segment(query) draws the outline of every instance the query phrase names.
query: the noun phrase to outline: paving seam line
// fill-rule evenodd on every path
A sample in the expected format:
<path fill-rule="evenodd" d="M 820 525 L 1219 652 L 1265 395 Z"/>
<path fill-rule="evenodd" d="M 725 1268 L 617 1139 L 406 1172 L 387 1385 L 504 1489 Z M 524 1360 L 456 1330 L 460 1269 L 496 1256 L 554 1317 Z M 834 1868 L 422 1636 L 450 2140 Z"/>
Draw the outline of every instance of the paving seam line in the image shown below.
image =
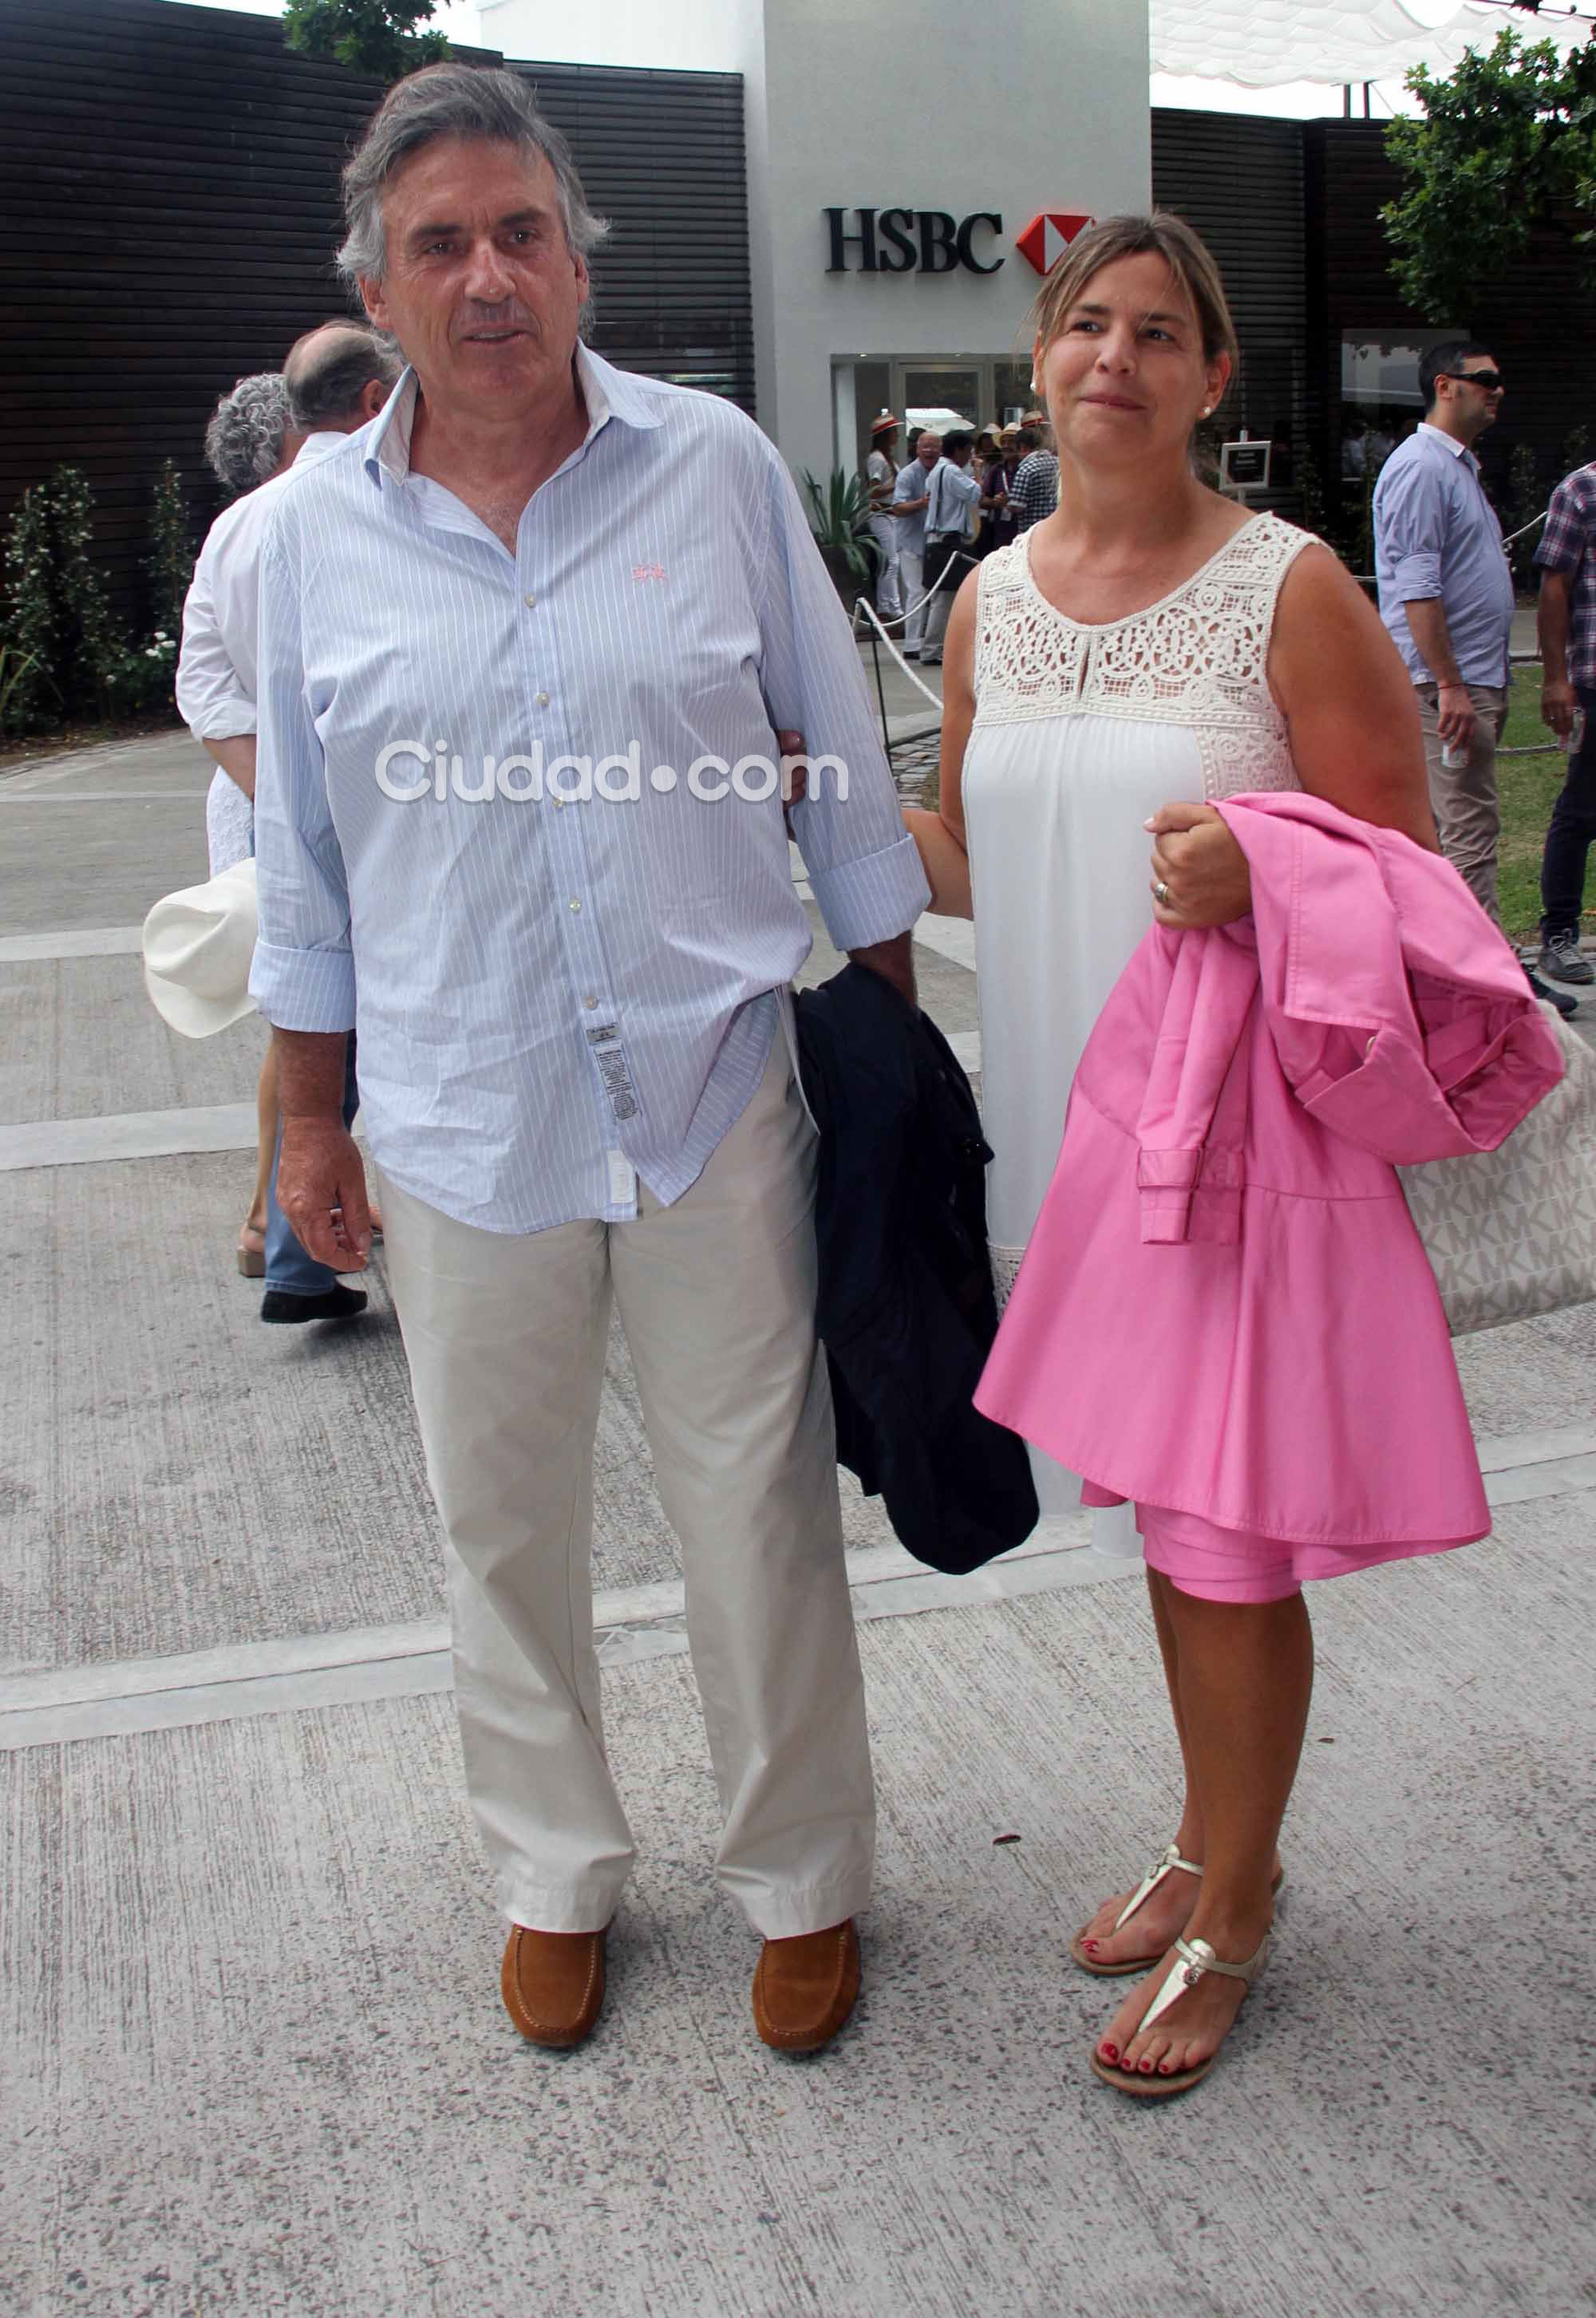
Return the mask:
<path fill-rule="evenodd" d="M 0 1681 L 0 1753 L 84 1738 L 122 1737 L 276 1713 L 447 1692 L 452 1683 L 451 1660 L 441 1620 L 324 1637 L 309 1637 L 110 1667 L 68 1669 Z M 1059 1522 L 997 1563 L 962 1577 L 922 1568 L 898 1547 L 868 1549 L 848 1558 L 855 1615 L 862 1623 L 936 1611 L 989 1606 L 1035 1593 L 1132 1578 L 1138 1565 L 1097 1555 L 1085 1542 L 1087 1522 L 1076 1515 Z M 599 1662 L 607 1667 L 681 1655 L 688 1648 L 681 1584 L 664 1581 L 595 1596 Z M 1532 1463 L 1488 1468 L 1487 1496 L 1497 1505 L 1596 1489 L 1596 1435 L 1588 1428 L 1565 1428 L 1482 1443 L 1483 1458 L 1498 1447 L 1528 1444 L 1541 1452 Z M 1582 1454 L 1553 1454 L 1557 1443 L 1581 1445 Z"/>

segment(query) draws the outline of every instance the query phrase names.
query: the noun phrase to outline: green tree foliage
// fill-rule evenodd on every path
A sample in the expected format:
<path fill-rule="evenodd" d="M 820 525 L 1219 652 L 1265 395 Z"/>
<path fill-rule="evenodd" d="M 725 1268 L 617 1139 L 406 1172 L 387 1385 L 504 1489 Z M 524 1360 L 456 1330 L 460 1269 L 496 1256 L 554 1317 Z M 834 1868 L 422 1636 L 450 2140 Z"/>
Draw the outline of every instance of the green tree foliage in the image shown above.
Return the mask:
<path fill-rule="evenodd" d="M 435 13 L 435 0 L 288 0 L 284 20 L 287 45 L 302 53 L 333 58 L 347 67 L 391 83 L 421 66 L 446 58 L 452 53 L 446 38 L 439 32 L 415 31 Z"/>
<path fill-rule="evenodd" d="M 1465 323 L 1482 292 L 1507 279 L 1525 252 L 1533 221 L 1571 207 L 1593 221 L 1574 238 L 1588 252 L 1596 237 L 1596 41 L 1562 52 L 1550 40 L 1528 44 L 1511 28 L 1501 31 L 1489 51 L 1468 53 L 1450 78 L 1439 80 L 1420 66 L 1407 74 L 1407 85 L 1423 106 L 1425 118 L 1393 120 L 1386 132 L 1386 149 L 1406 180 L 1403 193 L 1382 212 L 1393 251 L 1393 274 L 1408 301 L 1436 322 Z"/>

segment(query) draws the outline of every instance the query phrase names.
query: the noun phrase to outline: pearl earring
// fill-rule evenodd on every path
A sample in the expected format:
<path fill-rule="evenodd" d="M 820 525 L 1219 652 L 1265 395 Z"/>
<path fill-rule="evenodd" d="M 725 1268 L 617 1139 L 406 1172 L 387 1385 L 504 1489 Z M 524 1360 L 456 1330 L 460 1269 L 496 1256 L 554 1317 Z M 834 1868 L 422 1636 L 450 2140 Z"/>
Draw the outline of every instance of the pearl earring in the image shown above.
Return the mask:
<path fill-rule="evenodd" d="M 1210 405 L 1203 406 L 1201 415 L 1204 418 L 1212 414 L 1213 406 Z"/>

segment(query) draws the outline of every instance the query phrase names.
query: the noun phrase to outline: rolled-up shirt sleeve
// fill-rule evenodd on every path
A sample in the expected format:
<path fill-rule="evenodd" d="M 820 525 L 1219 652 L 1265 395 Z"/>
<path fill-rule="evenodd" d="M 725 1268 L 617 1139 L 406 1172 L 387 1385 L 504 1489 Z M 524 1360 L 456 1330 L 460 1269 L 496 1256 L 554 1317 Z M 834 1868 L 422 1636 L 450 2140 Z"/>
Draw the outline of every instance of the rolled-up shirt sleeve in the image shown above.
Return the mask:
<path fill-rule="evenodd" d="M 1416 460 L 1385 474 L 1378 494 L 1377 516 L 1395 598 L 1402 603 L 1439 598 L 1442 594 L 1441 567 L 1446 529 L 1446 512 L 1441 481 L 1429 460 Z"/>
<path fill-rule="evenodd" d="M 771 454 L 767 489 L 768 527 L 760 604 L 763 693 L 773 728 L 800 730 L 810 761 L 807 795 L 793 807 L 792 824 L 828 934 L 840 951 L 866 948 L 910 930 L 931 898 L 917 848 L 906 831 L 846 615 L 809 530 L 787 469 Z"/>
<path fill-rule="evenodd" d="M 257 728 L 257 709 L 235 668 L 222 639 L 210 570 L 203 553 L 184 605 L 182 639 L 176 679 L 177 710 L 197 741 L 216 740 L 255 734 Z"/>
<path fill-rule="evenodd" d="M 279 1029 L 320 1032 L 345 1031 L 356 1024 L 355 980 L 347 881 L 328 798 L 323 753 L 306 698 L 297 586 L 275 538 L 268 540 L 262 556 L 258 683 L 259 736 L 255 813 L 258 933 L 250 987 L 261 1012 Z"/>

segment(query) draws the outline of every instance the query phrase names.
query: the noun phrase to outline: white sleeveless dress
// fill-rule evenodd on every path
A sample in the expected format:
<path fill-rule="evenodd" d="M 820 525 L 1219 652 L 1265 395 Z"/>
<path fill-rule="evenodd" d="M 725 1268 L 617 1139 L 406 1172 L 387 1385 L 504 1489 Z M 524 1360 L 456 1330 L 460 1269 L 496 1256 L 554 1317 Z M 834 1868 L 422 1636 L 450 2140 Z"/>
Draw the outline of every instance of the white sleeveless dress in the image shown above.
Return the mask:
<path fill-rule="evenodd" d="M 1028 533 L 979 565 L 974 718 L 961 777 L 973 893 L 986 1133 L 996 1155 L 987 1182 L 987 1220 L 999 1301 L 1005 1301 L 1057 1162 L 1074 1073 L 1099 1012 L 1151 921 L 1148 818 L 1167 801 L 1213 801 L 1249 790 L 1298 788 L 1283 717 L 1267 687 L 1266 664 L 1278 590 L 1290 564 L 1312 536 L 1267 514 L 1252 517 L 1192 577 L 1159 602 L 1116 622 L 1086 626 L 1049 604 L 1031 576 Z M 1032 1461 L 1044 1516 L 1079 1509 L 1079 1479 L 1033 1449 Z M 1129 1506 L 1096 1517 L 1094 1544 L 1141 1558 Z"/>

